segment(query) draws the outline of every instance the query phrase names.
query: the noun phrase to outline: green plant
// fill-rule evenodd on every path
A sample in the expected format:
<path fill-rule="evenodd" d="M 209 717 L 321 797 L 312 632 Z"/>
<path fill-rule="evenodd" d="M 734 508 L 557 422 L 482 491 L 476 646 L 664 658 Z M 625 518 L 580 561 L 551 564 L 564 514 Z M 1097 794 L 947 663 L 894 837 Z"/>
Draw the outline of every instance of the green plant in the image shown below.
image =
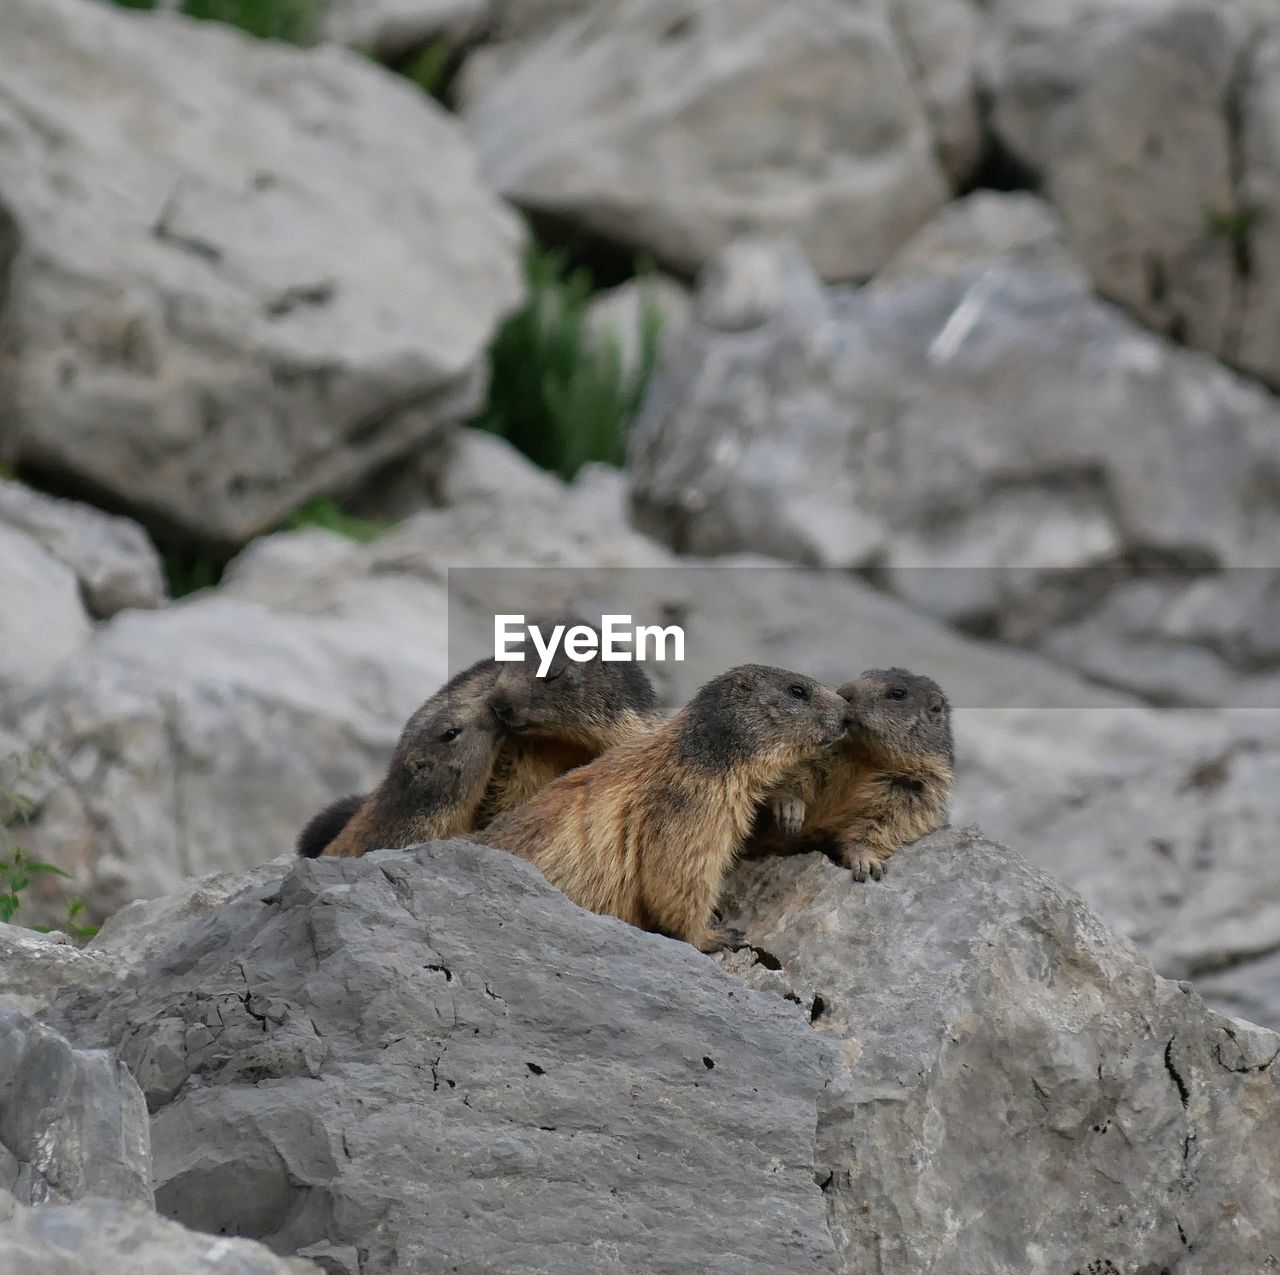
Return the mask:
<path fill-rule="evenodd" d="M 1265 219 L 1265 210 L 1253 205 L 1242 204 L 1228 211 L 1211 208 L 1205 212 L 1209 234 L 1226 241 L 1232 255 L 1233 266 L 1236 276 L 1241 279 L 1248 279 L 1252 272 L 1251 244 L 1254 232 Z"/>
<path fill-rule="evenodd" d="M 217 554 L 201 548 L 186 546 L 176 546 L 165 549 L 162 558 L 170 597 L 177 599 L 218 584 L 229 559 L 225 554 Z"/>
<path fill-rule="evenodd" d="M 193 18 L 220 22 L 237 27 L 259 38 L 276 39 L 298 44 L 311 43 L 319 37 L 324 0 L 181 0 L 173 6 L 162 5 L 156 0 L 116 0 L 117 4 L 131 9 L 154 10 L 160 7 L 172 7 Z"/>
<path fill-rule="evenodd" d="M 569 267 L 565 254 L 556 250 L 533 249 L 527 260 L 528 300 L 500 329 L 490 349 L 490 385 L 486 409 L 471 423 L 506 438 L 539 465 L 570 480 L 588 460 L 620 465 L 624 461 L 627 430 L 639 407 L 657 357 L 661 322 L 656 306 L 644 307 L 638 365 L 630 376 L 624 371 L 619 341 L 593 339 L 587 327 L 587 311 L 593 288 L 592 274 L 585 266 Z"/>
<path fill-rule="evenodd" d="M 429 42 L 402 65 L 397 67 L 398 73 L 409 79 L 428 95 L 441 101 L 449 84 L 455 65 L 455 47 L 449 40 L 436 39 Z"/>
<path fill-rule="evenodd" d="M 336 533 L 359 543 L 369 543 L 384 532 L 389 524 L 361 518 L 347 513 L 332 498 L 320 497 L 305 504 L 281 524 L 281 530 L 297 530 L 310 527 L 318 527 Z"/>
<path fill-rule="evenodd" d="M 34 877 L 43 874 L 69 878 L 69 874 L 56 866 L 34 858 L 18 841 L 13 829 L 18 825 L 26 825 L 36 809 L 36 801 L 25 789 L 36 776 L 45 762 L 37 753 L 26 756 L 16 754 L 0 762 L 0 921 L 11 922 L 21 906 L 23 892 L 29 888 Z M 97 933 L 99 926 L 80 924 L 78 920 L 85 907 L 83 899 L 73 898 L 68 904 L 61 928 L 76 938 L 85 939 Z M 54 927 L 34 926 L 37 931 L 48 932 Z"/>

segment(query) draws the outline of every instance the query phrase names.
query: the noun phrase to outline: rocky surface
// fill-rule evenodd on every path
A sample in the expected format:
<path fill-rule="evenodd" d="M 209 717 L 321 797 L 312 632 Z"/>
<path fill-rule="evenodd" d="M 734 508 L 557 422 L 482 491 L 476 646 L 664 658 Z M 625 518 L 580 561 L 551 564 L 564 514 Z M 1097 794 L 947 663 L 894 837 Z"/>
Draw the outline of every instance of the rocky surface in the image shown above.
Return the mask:
<path fill-rule="evenodd" d="M 104 999 L 63 1006 L 78 1032 L 117 1046 L 148 1094 L 159 1211 L 202 1230 L 253 1236 L 342 1272 L 363 1272 L 446 1268 L 513 1273 L 610 1265 L 654 1271 L 833 1270 L 833 1244 L 812 1162 L 817 1107 L 831 1060 L 794 1005 L 744 987 L 690 948 L 578 910 L 526 864 L 483 847 L 445 842 L 414 854 L 296 863 L 276 888 L 250 890 L 190 927 Z M 751 1200 L 750 1218 L 725 1228 L 742 1200 Z"/>
<path fill-rule="evenodd" d="M 61 934 L 43 934 L 16 924 L 0 924 L 0 1012 L 17 1010 L 31 1015 L 52 1001 L 64 988 L 91 985 L 109 981 L 118 975 L 114 962 L 86 951 Z M 25 920 L 25 909 L 20 908 L 18 915 Z"/>
<path fill-rule="evenodd" d="M 155 608 L 164 604 L 168 597 L 159 555 L 144 530 L 131 520 L 106 514 L 87 504 L 51 497 L 21 483 L 0 479 L 0 524 L 29 537 L 71 570 L 79 583 L 83 601 L 94 618 L 105 619 L 127 608 Z"/>
<path fill-rule="evenodd" d="M 884 885 L 863 889 L 819 855 L 763 860 L 740 867 L 732 913 L 790 978 L 816 987 L 822 1003 L 813 1025 L 840 1050 L 847 1069 L 837 1069 L 820 1105 L 815 1167 L 820 1172 L 842 1270 L 919 1271 L 1177 1271 L 1267 1270 L 1278 1258 L 1280 1204 L 1274 1169 L 1258 1161 L 1259 1139 L 1280 1120 L 1279 1036 L 1209 1012 L 1189 988 L 1157 978 L 1131 945 L 1099 924 L 1076 896 L 977 834 L 947 830 L 895 857 Z"/>
<path fill-rule="evenodd" d="M 512 215 L 479 183 L 475 160 L 456 123 L 410 84 L 334 47 L 305 51 L 251 39 L 216 23 L 129 12 L 87 0 L 14 0 L 0 10 L 0 42 L 6 50 L 6 94 L 0 109 L 0 189 L 17 233 L 0 341 L 0 456 L 128 506 L 150 523 L 190 537 L 235 544 L 270 526 L 310 497 L 354 481 L 430 439 L 477 407 L 482 389 L 482 352 L 497 322 L 519 299 L 520 232 Z"/>
<path fill-rule="evenodd" d="M 329 1271 L 388 1271 L 408 1265 L 508 1272 L 577 1269 L 605 1259 L 620 1270 L 813 1271 L 1027 1270 L 1264 1270 L 1277 1251 L 1278 1036 L 1208 1012 L 1193 991 L 1157 977 L 1132 945 L 1100 924 L 1074 894 L 973 832 L 945 831 L 900 854 L 883 884 L 859 887 L 819 855 L 763 860 L 740 867 L 729 906 L 754 948 L 718 958 L 740 981 L 688 947 L 576 909 L 525 863 L 460 841 L 353 861 L 298 861 L 185 924 L 113 988 L 64 994 L 49 1014 L 81 1043 L 117 1047 L 148 1096 L 159 1210 L 198 1229 L 264 1238 L 277 1252 L 310 1256 Z"/>
<path fill-rule="evenodd" d="M 125 1202 L 152 1203 L 148 1119 L 141 1093 L 124 1065 L 107 1052 L 74 1049 L 62 1036 L 17 1011 L 0 1009 L 0 1187 L 25 1204 L 78 1200 L 86 1196 L 101 1196 Z"/>
<path fill-rule="evenodd" d="M 1280 260 L 1280 156 L 1275 143 L 1276 104 L 1280 97 L 1280 17 L 1273 6 L 1202 0 L 1159 0 L 1144 5 L 1121 0 L 1105 4 L 999 4 L 984 33 L 982 78 L 993 102 L 992 123 L 1001 143 L 1039 179 L 1066 223 L 1072 244 L 1098 289 L 1152 326 L 1280 385 L 1280 360 L 1274 340 Z"/>
<path fill-rule="evenodd" d="M 383 57 L 395 58 L 410 54 L 430 41 L 439 39 L 460 40 L 474 32 L 485 21 L 488 5 L 482 0 L 330 0 L 324 9 L 323 30 L 326 37 L 336 42 L 372 51 Z"/>
<path fill-rule="evenodd" d="M 12 702 L 36 686 L 89 641 L 92 626 L 83 604 L 75 573 L 34 540 L 0 522 L 0 597 L 22 600 L 19 605 L 0 606 L 0 701 Z"/>
<path fill-rule="evenodd" d="M 1268 493 L 1280 479 L 1280 407 L 1258 387 L 1149 333 L 1092 296 L 1046 208 L 1024 196 L 980 195 L 951 207 L 868 288 L 822 290 L 793 249 L 762 244 L 738 250 L 708 275 L 688 337 L 665 361 L 634 432 L 631 459 L 635 505 L 641 523 L 683 551 L 708 555 L 749 549 L 804 563 L 875 568 L 891 590 L 952 623 L 1045 650 L 1061 662 L 1161 703 L 1280 705 L 1280 663 L 1271 620 L 1280 591 L 1273 560 L 1280 518 Z"/>
<path fill-rule="evenodd" d="M 464 119 L 476 143 L 486 180 L 523 207 L 569 220 L 615 242 L 650 254 L 678 272 L 690 273 L 736 236 L 748 231 L 794 234 L 824 278 L 866 277 L 947 198 L 947 183 L 913 71 L 882 6 L 799 0 L 781 7 L 768 0 L 715 0 L 692 7 L 686 0 L 625 0 L 589 7 L 562 18 L 563 6 L 543 6 L 525 37 L 476 52 L 465 65 L 461 85 Z M 944 67 L 939 92 L 946 97 L 948 74 Z"/>
<path fill-rule="evenodd" d="M 195 1234 L 141 1206 L 96 1199 L 72 1205 L 52 1205 L 36 1209 L 23 1208 L 0 1191 L 0 1260 L 7 1269 L 35 1275 L 166 1275 L 181 1271 L 213 1275 L 317 1275 L 321 1268 L 302 1259 L 282 1259 L 250 1241 Z"/>

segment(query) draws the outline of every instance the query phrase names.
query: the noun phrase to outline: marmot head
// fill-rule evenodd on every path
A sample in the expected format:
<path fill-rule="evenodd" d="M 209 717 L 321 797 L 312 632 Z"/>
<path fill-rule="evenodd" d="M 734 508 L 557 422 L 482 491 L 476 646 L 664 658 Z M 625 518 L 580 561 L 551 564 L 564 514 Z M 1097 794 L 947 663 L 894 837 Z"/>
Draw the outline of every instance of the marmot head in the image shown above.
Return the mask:
<path fill-rule="evenodd" d="M 856 679 L 841 686 L 838 691 L 854 711 L 854 724 L 848 738 L 849 745 L 858 748 L 872 747 L 877 751 L 912 757 L 935 756 L 952 765 L 954 761 L 950 706 L 945 694 L 933 679 L 900 668 L 866 670 Z"/>
<path fill-rule="evenodd" d="M 738 666 L 704 684 L 686 706 L 682 753 L 689 764 L 714 771 L 758 757 L 768 757 L 786 766 L 839 740 L 853 720 L 849 706 L 839 695 L 810 677 L 778 668 L 754 664 Z"/>
<path fill-rule="evenodd" d="M 482 695 L 462 695 L 435 696 L 411 717 L 401 736 L 387 778 L 405 798 L 423 810 L 480 800 L 491 773 L 502 732 Z"/>
<path fill-rule="evenodd" d="M 489 697 L 489 708 L 503 729 L 523 735 L 550 736 L 594 747 L 600 734 L 629 712 L 644 717 L 657 712 L 658 700 L 648 676 L 637 663 L 628 661 L 603 661 L 597 658 L 582 662 L 572 660 L 561 645 L 544 677 L 537 676 L 538 662 L 529 655 L 523 662 L 504 663 Z M 567 628 L 584 623 L 580 620 L 556 619 Z M 585 625 L 598 633 L 596 626 Z"/>

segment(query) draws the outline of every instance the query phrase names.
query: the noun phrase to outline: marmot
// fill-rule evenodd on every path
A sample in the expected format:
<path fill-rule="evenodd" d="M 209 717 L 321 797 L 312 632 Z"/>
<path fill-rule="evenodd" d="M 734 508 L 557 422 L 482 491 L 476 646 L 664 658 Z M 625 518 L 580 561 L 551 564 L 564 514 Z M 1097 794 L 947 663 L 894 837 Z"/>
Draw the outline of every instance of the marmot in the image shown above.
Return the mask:
<path fill-rule="evenodd" d="M 500 848 L 532 861 L 552 883 L 580 905 L 689 942 L 705 952 L 728 943 L 730 936 L 709 926 L 724 875 L 750 830 L 757 802 L 798 762 L 835 742 L 853 721 L 848 704 L 835 693 L 804 675 L 758 665 L 742 665 L 708 682 L 674 717 L 552 782 L 526 804 L 508 812 L 470 839 Z"/>
<path fill-rule="evenodd" d="M 825 849 L 851 869 L 855 880 L 881 879 L 888 859 L 900 848 L 947 823 L 954 762 L 949 702 L 934 680 L 900 668 L 868 670 L 838 690 L 853 711 L 854 725 L 834 748 L 796 768 L 768 797 L 752 841 L 752 848 L 798 850 Z M 767 811 L 771 810 L 775 827 L 768 827 Z"/>
<path fill-rule="evenodd" d="M 554 658 L 545 677 L 536 677 L 536 664 L 530 660 L 500 664 L 492 659 L 482 659 L 452 679 L 418 710 L 420 716 L 451 698 L 465 697 L 468 704 L 485 698 L 502 734 L 481 801 L 458 812 L 465 822 L 450 821 L 448 831 L 435 834 L 442 836 L 484 827 L 500 813 L 523 803 L 552 780 L 664 720 L 654 689 L 643 669 L 633 662 L 573 662 L 561 649 Z M 320 857 L 370 797 L 361 793 L 336 800 L 312 818 L 298 838 L 297 852 L 304 857 Z M 568 627 L 581 621 L 556 620 Z"/>
<path fill-rule="evenodd" d="M 398 849 L 471 830 L 489 780 L 502 737 L 500 725 L 488 708 L 482 683 L 451 694 L 438 693 L 411 717 L 402 734 L 383 782 L 365 798 L 343 827 L 320 852 L 324 857 L 356 857 L 378 848 Z"/>
<path fill-rule="evenodd" d="M 536 665 L 531 661 L 504 664 L 489 696 L 489 706 L 507 733 L 475 826 L 482 829 L 501 813 L 522 804 L 559 776 L 598 757 L 608 749 L 647 731 L 664 720 L 652 682 L 636 662 L 572 661 L 561 648 L 543 677 L 536 676 Z"/>

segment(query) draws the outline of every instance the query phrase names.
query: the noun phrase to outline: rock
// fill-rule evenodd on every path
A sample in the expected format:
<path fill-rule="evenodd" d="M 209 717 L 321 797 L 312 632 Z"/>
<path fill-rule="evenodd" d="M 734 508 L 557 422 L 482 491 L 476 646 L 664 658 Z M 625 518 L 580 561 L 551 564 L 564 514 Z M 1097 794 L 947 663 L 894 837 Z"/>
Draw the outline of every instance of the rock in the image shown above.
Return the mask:
<path fill-rule="evenodd" d="M 833 1271 L 833 1245 L 812 1164 L 814 1126 L 831 1059 L 795 1007 L 742 986 L 689 947 L 580 911 L 527 864 L 487 848 L 450 841 L 407 855 L 296 862 L 272 899 L 243 894 L 175 936 L 170 949 L 93 1004 L 87 995 L 62 1006 L 79 1031 L 117 1046 L 141 1080 L 151 1106 L 158 1208 L 184 1224 L 263 1239 L 278 1252 L 306 1252 L 334 1270 L 358 1250 L 366 1275 L 405 1269 L 521 1272 L 588 1269 L 603 1259 L 620 1270 L 736 1272 Z"/>
<path fill-rule="evenodd" d="M 801 563 L 876 568 L 883 583 L 915 605 L 976 632 L 1040 649 L 1098 679 L 1170 704 L 1280 704 L 1280 653 L 1269 635 L 1280 586 L 1273 564 L 1280 514 L 1257 494 L 1280 481 L 1280 409 L 1265 392 L 1198 355 L 1154 337 L 1097 300 L 1030 198 L 984 195 L 953 205 L 868 288 L 819 291 L 794 252 L 775 251 L 773 300 L 750 326 L 700 321 L 665 355 L 632 436 L 630 465 L 637 522 L 681 551 L 701 555 L 753 551 Z M 720 315 L 720 271 L 709 275 L 710 311 Z"/>
<path fill-rule="evenodd" d="M 15 0 L 0 9 L 0 40 L 10 57 L 6 102 L 0 109 L 0 186 L 19 233 L 0 348 L 0 456 L 110 498 L 154 526 L 207 542 L 243 543 L 318 493 L 341 489 L 441 433 L 479 406 L 486 344 L 499 319 L 519 302 L 521 233 L 513 216 L 481 186 L 472 153 L 451 118 L 412 85 L 336 47 L 308 51 L 250 38 L 221 24 L 137 13 L 85 0 Z"/>
<path fill-rule="evenodd" d="M 93 616 L 102 620 L 126 608 L 158 608 L 168 600 L 160 557 L 143 529 L 129 520 L 105 514 L 89 505 L 55 498 L 18 483 L 0 479 L 0 523 L 32 538 L 76 575 L 86 605 Z"/>
<path fill-rule="evenodd" d="M 473 500 L 517 502 L 526 497 L 537 499 L 556 499 L 564 488 L 555 476 L 537 467 L 505 439 L 480 429 L 461 429 L 452 436 L 450 454 L 441 473 L 440 502 L 448 508 Z"/>
<path fill-rule="evenodd" d="M 399 600 L 383 588 L 382 611 L 346 615 L 300 616 L 217 592 L 155 613 L 126 612 L 101 627 L 92 643 L 20 720 L 20 733 L 49 756 L 39 812 L 22 838 L 33 854 L 74 874 L 66 889 L 84 898 L 96 920 L 132 899 L 175 891 L 193 873 L 246 868 L 288 851 L 305 820 L 334 795 L 366 789 L 376 778 L 407 714 L 446 678 L 442 588 L 435 586 Z M 403 641 L 410 617 L 417 623 L 415 643 Z M 33 911 L 23 919 L 56 919 L 56 906 L 46 915 Z M 434 617 L 422 603 L 423 592 L 436 604 Z"/>
<path fill-rule="evenodd" d="M 820 1104 L 815 1159 L 843 1272 L 971 1271 L 1019 1275 L 1029 1272 L 1266 1270 L 1280 1241 L 1275 1132 L 1280 1132 L 1279 1036 L 1208 1012 L 1193 991 L 1156 977 L 1129 943 L 1100 925 L 1074 894 L 978 834 L 947 830 L 896 856 L 883 885 L 852 886 L 847 873 L 814 854 L 742 864 L 736 883 L 736 915 L 753 945 L 772 954 L 788 977 L 816 986 L 824 1007 L 813 1024 L 844 1058 Z"/>
<path fill-rule="evenodd" d="M 158 1217 L 149 1208 L 102 1199 L 26 1210 L 0 1192 L 0 1262 L 6 1270 L 21 1271 L 29 1275 L 75 1275 L 91 1271 L 95 1275 L 171 1275 L 175 1272 L 206 1272 L 210 1275 L 312 1275 L 322 1269 L 306 1260 L 280 1258 L 251 1241 L 197 1234 Z"/>
<path fill-rule="evenodd" d="M 249 887 L 202 918 L 185 921 L 114 987 L 64 994 L 48 1016 L 82 1044 L 117 1048 L 140 1080 L 151 1109 L 158 1207 L 184 1224 L 260 1237 L 281 1253 L 308 1253 L 330 1270 L 430 1269 L 520 1272 L 587 1268 L 605 1243 L 618 1271 L 862 1271 L 1055 1271 L 1264 1270 L 1279 1238 L 1280 1035 L 1210 1012 L 1188 987 L 1158 978 L 1130 943 L 1101 924 L 1076 895 L 972 830 L 943 830 L 897 856 L 884 883 L 858 887 L 820 855 L 771 857 L 739 865 L 725 907 L 753 947 L 709 961 L 688 947 L 576 909 L 523 861 L 458 840 L 355 860 L 294 861 L 277 888 Z"/>
<path fill-rule="evenodd" d="M 1208 739 L 1179 766 L 1166 758 L 1135 773 L 1093 785 L 1085 794 L 1049 795 L 1019 816 L 1012 831 L 1045 869 L 1080 891 L 1091 906 L 1144 949 L 1161 972 L 1174 979 L 1191 979 L 1213 1007 L 1280 1028 L 1280 993 L 1274 964 L 1280 952 L 1280 885 L 1274 874 L 1274 830 L 1280 817 L 1280 751 L 1266 722 L 1254 714 L 1252 740 L 1242 722 L 1239 738 L 1225 745 Z"/>
<path fill-rule="evenodd" d="M 642 276 L 600 293 L 588 305 L 586 313 L 587 336 L 591 346 L 597 350 L 614 349 L 617 353 L 624 382 L 632 382 L 643 369 L 646 342 L 651 340 L 655 354 L 663 340 L 676 340 L 688 325 L 692 302 L 688 290 L 665 275 Z"/>
<path fill-rule="evenodd" d="M 151 1203 L 150 1157 L 147 1114 L 140 1091 L 123 1064 L 104 1052 L 75 1050 L 62 1036 L 16 1011 L 0 1009 L 0 1185 L 25 1204 L 75 1200 L 91 1195 L 127 1202 Z"/>
<path fill-rule="evenodd" d="M 526 39 L 475 52 L 464 67 L 460 85 L 464 116 L 490 184 L 524 208 L 562 218 L 688 275 L 741 233 L 792 234 L 824 278 L 867 277 L 947 199 L 947 186 L 923 105 L 888 16 L 879 6 L 853 6 L 826 0 L 797 0 L 783 7 L 766 0 L 714 0 L 691 9 L 685 0 L 623 0 L 597 6 L 535 30 Z"/>
<path fill-rule="evenodd" d="M 329 0 L 324 13 L 324 35 L 335 42 L 373 51 L 380 56 L 393 59 L 407 54 L 435 39 L 461 40 L 474 33 L 485 20 L 488 7 L 484 0 Z"/>
<path fill-rule="evenodd" d="M 1280 385 L 1280 359 L 1274 341 L 1280 262 L 1280 154 L 1276 146 L 1276 104 L 1280 99 L 1280 27 L 1274 6 L 1202 0 L 1104 4 L 996 5 L 983 36 L 982 77 L 993 102 L 992 123 L 1002 144 L 1036 176 L 1063 216 L 1071 241 L 1099 290 L 1155 328 Z"/>
<path fill-rule="evenodd" d="M 96 953 L 89 953 L 76 946 L 64 935 L 39 933 L 20 926 L 0 923 L 0 1011 L 19 1011 L 26 1014 L 35 1014 L 66 988 L 100 984 L 115 979 L 118 971 L 114 962 Z"/>
<path fill-rule="evenodd" d="M 73 572 L 32 538 L 0 522 L 0 595 L 7 603 L 0 607 L 0 714 L 9 719 L 12 703 L 35 688 L 89 641 L 92 626 L 82 603 L 79 584 Z"/>

